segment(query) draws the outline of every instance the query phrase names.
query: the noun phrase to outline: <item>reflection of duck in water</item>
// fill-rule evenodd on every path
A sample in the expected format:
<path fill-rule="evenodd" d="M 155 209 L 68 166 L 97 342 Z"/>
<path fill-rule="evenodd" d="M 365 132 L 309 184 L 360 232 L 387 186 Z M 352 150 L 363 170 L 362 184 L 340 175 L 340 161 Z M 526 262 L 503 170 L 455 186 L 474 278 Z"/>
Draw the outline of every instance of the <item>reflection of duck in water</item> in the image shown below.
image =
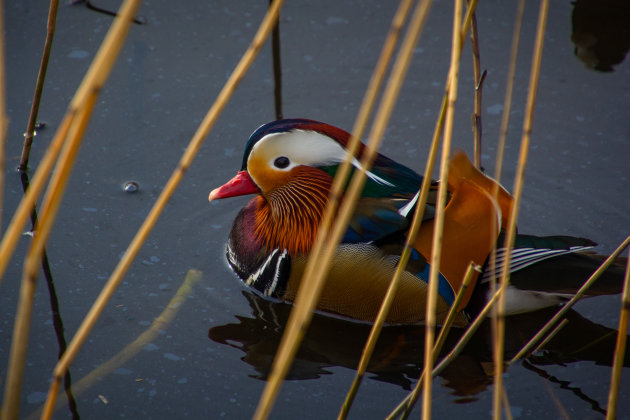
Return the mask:
<path fill-rule="evenodd" d="M 287 378 L 295 380 L 302 379 L 314 379 L 332 373 L 328 368 L 337 366 L 356 369 L 371 326 L 315 313 Z M 275 352 L 280 342 L 291 308 L 286 304 L 267 300 L 249 292 L 243 292 L 252 309 L 253 316 L 237 316 L 238 322 L 210 328 L 209 336 L 213 341 L 240 349 L 246 354 L 242 359 L 256 370 L 260 379 L 265 379 L 270 371 Z M 615 345 L 616 331 L 594 323 L 570 309 L 566 316 L 568 322 L 545 346 L 543 350 L 528 358 L 524 365 L 540 374 L 545 365 L 553 364 L 558 365 L 581 361 L 591 361 L 601 365 L 611 366 Z M 399 326 L 384 327 L 377 343 L 368 368 L 369 376 L 373 379 L 394 384 L 409 389 L 421 373 L 424 347 L 424 329 L 420 326 Z M 459 401 L 469 401 L 493 383 L 493 377 L 487 371 L 492 362 L 491 329 L 489 319 L 482 326 L 460 355 L 440 373 L 444 385 L 452 390 Z M 506 360 L 514 356 L 522 347 L 554 314 L 555 309 L 550 308 L 530 313 L 507 317 L 505 355 Z M 455 329 L 450 332 L 442 353 L 446 354 L 462 335 L 462 329 Z M 597 405 L 577 388 L 562 384 L 581 398 L 587 400 L 598 411 Z M 630 353 L 626 349 L 625 366 L 630 366 Z"/>
<path fill-rule="evenodd" d="M 239 213 L 233 225 L 227 248 L 228 261 L 240 278 L 249 286 L 266 296 L 289 302 L 293 301 L 327 201 L 333 177 L 347 153 L 348 133 L 338 128 L 311 120 L 293 119 L 272 122 L 262 126 L 253 133 L 246 146 L 241 170 L 232 180 L 210 193 L 210 200 L 248 194 L 257 194 Z M 400 255 L 423 178 L 410 169 L 382 155 L 378 155 L 372 169 L 367 172 L 366 182 L 347 231 L 336 252 L 317 309 L 361 320 L 372 321 L 377 313 Z M 442 259 L 439 286 L 438 318 L 445 316 L 470 262 L 483 266 L 495 244 L 502 246 L 501 232 L 512 204 L 512 196 L 499 186 L 498 203 L 491 196 L 497 184 L 474 168 L 462 153 L 452 158 L 448 180 L 449 200 L 445 210 Z M 583 252 L 596 245 L 590 240 L 563 236 L 541 238 L 518 234 L 509 269 L 512 273 L 507 306 L 507 313 L 521 313 L 559 304 L 571 296 L 600 263 L 596 258 Z M 436 182 L 434 180 L 431 203 L 425 211 L 423 223 L 387 320 L 391 325 L 423 322 L 431 251 Z M 620 292 L 623 269 L 611 268 L 589 293 L 596 294 Z M 486 268 L 477 281 L 474 295 L 471 287 L 460 310 L 470 302 L 468 309 L 474 311 L 485 297 L 490 274 Z M 466 324 L 466 311 L 459 311 L 459 324 Z M 504 255 L 499 248 L 497 262 L 500 271 Z M 360 169 L 359 160 L 353 159 L 353 169 Z"/>
<path fill-rule="evenodd" d="M 604 72 L 613 71 L 613 67 L 623 61 L 627 52 L 630 48 L 630 3 L 626 0 L 576 0 L 572 15 L 572 30 L 571 39 L 575 46 L 575 54 L 589 68 Z"/>

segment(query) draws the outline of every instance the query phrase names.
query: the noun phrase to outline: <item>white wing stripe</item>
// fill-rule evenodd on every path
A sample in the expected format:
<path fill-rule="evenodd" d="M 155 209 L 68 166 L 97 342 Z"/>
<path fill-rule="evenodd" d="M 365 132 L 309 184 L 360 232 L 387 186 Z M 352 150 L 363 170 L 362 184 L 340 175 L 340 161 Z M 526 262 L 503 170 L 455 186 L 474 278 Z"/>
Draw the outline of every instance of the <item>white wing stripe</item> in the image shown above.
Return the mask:
<path fill-rule="evenodd" d="M 398 210 L 398 212 L 401 216 L 406 217 L 411 209 L 415 206 L 419 197 L 420 191 L 410 200 L 410 201 Z"/>
<path fill-rule="evenodd" d="M 543 249 L 525 248 L 513 250 L 512 255 L 512 259 L 510 265 L 510 271 L 511 273 L 527 267 L 536 263 L 556 256 L 560 256 L 593 248 L 593 246 L 573 246 L 568 249 L 553 250 L 549 249 Z M 505 264 L 505 248 L 497 249 L 496 268 L 495 272 L 497 277 L 500 276 Z M 481 280 L 482 282 L 489 281 L 491 277 L 491 272 L 487 268 L 484 272 Z"/>

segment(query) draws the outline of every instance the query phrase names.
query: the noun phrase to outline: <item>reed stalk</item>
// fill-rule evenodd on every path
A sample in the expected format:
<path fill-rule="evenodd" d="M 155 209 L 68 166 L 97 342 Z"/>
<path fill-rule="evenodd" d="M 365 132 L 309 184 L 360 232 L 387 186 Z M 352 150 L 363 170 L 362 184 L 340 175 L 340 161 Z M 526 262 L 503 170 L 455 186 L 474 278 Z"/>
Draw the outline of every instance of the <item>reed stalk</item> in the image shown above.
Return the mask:
<path fill-rule="evenodd" d="M 446 111 L 446 102 L 444 102 L 433 138 L 423 179 L 412 222 L 403 251 L 388 289 L 363 351 L 353 383 L 347 395 L 338 418 L 341 419 L 346 417 L 366 370 L 381 330 L 394 298 L 400 279 L 409 259 L 413 245 L 422 223 L 422 217 L 425 209 L 438 150 Z"/>
<path fill-rule="evenodd" d="M 525 0 L 519 0 L 516 14 L 514 24 L 506 82 L 506 89 L 501 123 L 497 149 L 494 178 L 496 182 L 493 193 L 495 200 L 498 199 L 502 168 L 504 160 L 504 154 L 512 102 L 514 82 L 519 46 L 520 36 L 525 5 Z M 488 268 L 491 274 L 490 289 L 492 294 L 496 289 L 496 248 L 490 252 Z M 492 335 L 497 331 L 497 312 L 495 307 L 492 314 Z"/>
<path fill-rule="evenodd" d="M 617 418 L 617 403 L 619 392 L 622 370 L 624 363 L 626 347 L 628 324 L 630 313 L 630 254 L 627 261 L 622 296 L 622 308 L 621 310 L 612 370 L 610 388 L 609 392 L 606 419 L 612 420 Z"/>
<path fill-rule="evenodd" d="M 374 89 L 368 89 L 367 93 L 355 125 L 356 129 L 363 130 L 368 119 L 386 70 L 387 65 L 390 61 L 402 27 L 408 16 L 412 4 L 411 0 L 400 1 L 399 7 L 395 15 L 380 57 L 374 72 L 373 78 L 379 80 L 377 87 L 375 83 Z M 400 276 L 401 268 L 405 266 L 408 258 L 408 253 L 406 249 L 401 256 L 401 260 L 397 267 L 396 272 L 372 328 L 368 339 L 362 353 L 354 380 L 339 413 L 338 418 L 342 419 L 346 418 L 368 365 L 372 353 L 393 298 L 397 280 Z M 336 176 L 335 180 L 338 184 L 339 193 L 334 196 L 339 196 L 349 174 L 350 164 L 349 160 L 346 164 L 347 170 L 342 174 Z M 351 145 L 356 148 L 362 136 L 353 135 L 354 144 Z M 429 193 L 422 183 L 426 191 L 424 201 Z M 331 210 L 336 209 L 336 205 L 331 206 Z M 370 92 L 374 93 L 368 98 Z M 414 219 L 413 229 L 416 224 Z M 350 156 L 355 154 L 350 152 Z"/>
<path fill-rule="evenodd" d="M 503 405 L 506 415 L 507 420 L 513 420 L 513 417 L 511 413 L 508 396 L 505 388 L 503 388 L 502 397 L 502 401 Z"/>
<path fill-rule="evenodd" d="M 74 384 L 72 388 L 75 395 L 79 395 L 88 389 L 101 378 L 105 377 L 113 371 L 121 366 L 134 357 L 148 344 L 155 340 L 163 331 L 167 330 L 169 326 L 192 292 L 194 287 L 202 279 L 202 274 L 199 270 L 190 269 L 187 273 L 184 280 L 176 293 L 166 306 L 165 308 L 146 330 L 114 356 L 101 364 Z M 28 417 L 29 420 L 33 420 L 39 417 L 42 410 L 40 409 Z M 62 401 L 57 401 L 53 410 L 58 409 L 61 405 Z M 53 413 L 45 413 L 44 417 L 50 416 Z M 59 395 L 63 398 L 63 393 Z"/>
<path fill-rule="evenodd" d="M 72 100 L 60 126 L 37 170 L 29 188 L 14 215 L 0 245 L 0 280 L 3 275 L 24 225 L 29 217 L 36 200 L 42 190 L 47 177 L 74 121 L 78 112 L 85 104 L 89 96 L 94 92 L 99 92 L 107 79 L 126 37 L 129 27 L 129 18 L 122 19 L 122 13 L 125 8 L 136 10 L 139 6 L 139 0 L 127 0 L 121 7 L 121 19 L 116 19 Z"/>
<path fill-rule="evenodd" d="M 348 412 L 365 372 L 375 345 L 387 315 L 391 307 L 399 281 L 409 258 L 413 243 L 420 229 L 428 195 L 433 172 L 435 165 L 440 139 L 442 135 L 448 99 L 448 93 L 449 79 L 434 133 L 421 187 L 417 201 L 412 223 L 401 257 L 384 299 L 365 346 L 357 370 L 357 374 L 340 412 L 339 418 L 345 418 Z M 470 4 L 461 35 L 463 39 L 471 20 L 478 0 L 473 0 Z"/>
<path fill-rule="evenodd" d="M 449 74 L 449 93 L 443 139 L 440 173 L 441 181 L 438 188 L 438 198 L 436 204 L 436 213 L 433 234 L 431 262 L 429 279 L 428 296 L 426 307 L 426 315 L 424 367 L 428 372 L 432 371 L 434 362 L 433 357 L 434 338 L 436 323 L 436 316 L 435 312 L 437 303 L 438 279 L 442 254 L 442 241 L 444 222 L 444 211 L 448 187 L 448 181 L 449 163 L 457 89 L 462 42 L 461 32 L 463 0 L 456 0 L 454 9 L 451 60 Z M 431 419 L 432 375 L 425 375 L 424 380 L 422 418 L 426 420 Z"/>
<path fill-rule="evenodd" d="M 457 313 L 457 309 L 463 298 L 475 275 L 481 272 L 481 267 L 471 262 L 468 267 L 463 280 L 462 284 L 450 309 L 444 324 L 441 329 L 432 352 L 433 364 L 437 360 L 450 331 Z M 427 369 L 425 367 L 413 390 L 405 400 L 404 411 L 402 417 L 403 420 L 409 417 L 422 389 L 423 379 L 427 373 Z"/>
<path fill-rule="evenodd" d="M 414 220 L 410 230 L 413 231 L 416 221 L 415 216 L 423 214 L 428 192 L 425 188 L 425 183 L 428 183 L 432 175 L 437 155 L 437 149 L 444 125 L 445 118 L 449 96 L 451 79 L 447 78 L 445 91 L 439 115 L 434 132 L 429 155 L 425 169 L 424 177 L 414 216 Z M 410 252 L 410 245 L 413 241 L 411 232 L 393 278 L 387 295 L 381 307 L 381 313 L 387 304 L 389 305 L 388 300 L 393 299 L 393 295 L 396 286 L 394 283 L 398 281 L 396 276 L 400 276 L 399 270 L 406 265 L 405 253 Z M 477 0 L 472 0 L 468 5 L 468 9 L 462 26 L 460 35 L 462 45 L 472 20 L 477 3 Z M 423 376 L 421 376 L 414 390 L 417 398 L 418 391 L 422 389 L 421 384 Z M 402 405 L 408 403 L 410 395 L 394 410 L 398 413 L 400 412 L 396 410 L 402 410 Z M 460 48 L 457 59 L 460 60 L 462 49 Z M 462 289 L 465 289 L 469 285 L 462 283 Z M 416 227 L 419 231 L 421 220 Z M 437 349 L 442 346 L 435 345 Z M 417 235 L 413 233 L 413 238 Z M 379 311 L 379 317 L 382 315 Z M 374 340 L 378 338 L 377 334 Z"/>
<path fill-rule="evenodd" d="M 443 127 L 445 119 L 448 96 L 448 90 L 446 90 L 442 103 L 441 108 L 433 135 L 432 144 L 427 162 L 427 166 L 425 170 L 425 180 L 427 177 L 427 172 L 429 178 L 433 171 L 437 156 L 437 148 L 439 145 L 439 139 L 441 138 L 443 131 Z M 418 201 L 417 206 L 425 207 L 427 197 L 423 197 L 423 191 L 422 188 Z M 404 409 L 402 405 L 407 403 L 411 394 L 394 410 L 397 414 L 401 411 L 395 411 Z M 421 389 L 422 375 L 416 384 L 415 389 Z M 423 188 L 425 181 L 423 179 Z"/>
<path fill-rule="evenodd" d="M 70 109 L 62 121 L 58 129 L 40 163 L 34 176 L 31 181 L 28 189 L 22 198 L 9 224 L 0 244 L 0 282 L 17 244 L 22 232 L 23 228 L 30 216 L 36 201 L 42 191 L 55 162 L 67 137 L 76 115 L 76 109 Z"/>
<path fill-rule="evenodd" d="M 33 140 L 36 134 L 35 128 L 45 80 L 56 27 L 56 22 L 59 0 L 51 0 L 50 3 L 47 24 L 47 32 L 34 93 L 29 117 L 27 125 L 20 163 L 18 169 L 21 171 L 27 171 L 30 152 Z"/>
<path fill-rule="evenodd" d="M 7 376 L 7 385 L 5 389 L 3 404 L 3 419 L 18 419 L 22 379 L 27 350 L 31 316 L 37 276 L 41 262 L 43 250 L 53 225 L 78 149 L 96 99 L 96 92 L 89 97 L 83 109 L 79 110 L 79 115 L 69 134 L 70 139 L 66 142 L 47 192 L 41 212 L 38 226 L 24 264 L 19 303 L 16 315 Z"/>
<path fill-rule="evenodd" d="M 442 103 L 441 109 L 434 133 L 421 187 L 417 201 L 412 223 L 407 238 L 406 243 L 380 309 L 362 353 L 355 377 L 338 416 L 341 419 L 346 417 L 363 378 L 373 351 L 394 298 L 402 274 L 410 256 L 412 245 L 420 229 L 428 195 L 440 140 L 443 128 L 448 96 L 448 88 Z M 462 38 L 473 15 L 477 0 L 472 0 L 462 32 Z M 468 287 L 467 283 L 462 285 L 462 290 Z M 454 312 L 449 312 L 449 316 L 454 316 Z"/>
<path fill-rule="evenodd" d="M 501 123 L 499 136 L 497 150 L 494 178 L 497 184 L 500 184 L 502 168 L 504 159 L 504 152 L 509 124 L 509 120 L 511 109 L 515 74 L 519 47 L 520 35 L 522 24 L 525 5 L 525 0 L 519 0 L 516 14 L 514 24 L 506 82 L 506 89 Z M 498 185 L 495 190 L 495 198 L 498 194 Z"/>
<path fill-rule="evenodd" d="M 436 376 L 444 370 L 461 352 L 469 341 L 479 328 L 498 299 L 501 290 L 497 290 L 491 297 L 486 304 L 466 330 L 452 350 L 448 353 L 432 371 L 432 376 Z M 393 420 L 405 409 L 411 398 L 411 393 L 385 418 L 388 420 Z"/>
<path fill-rule="evenodd" d="M 566 326 L 569 322 L 567 319 L 565 319 L 557 325 L 537 346 L 532 352 L 536 352 L 542 350 L 550 340 Z"/>
<path fill-rule="evenodd" d="M 504 247 L 506 249 L 505 254 L 504 269 L 501 275 L 501 286 L 499 290 L 505 291 L 509 282 L 509 269 L 511 261 L 511 251 L 514 245 L 516 234 L 516 225 L 522 193 L 525 169 L 527 162 L 530 141 L 540 72 L 549 1 L 543 0 L 540 5 L 537 30 L 528 90 L 528 94 L 523 126 L 523 132 L 519 154 L 519 158 L 515 180 L 513 196 L 514 200 L 509 220 Z M 494 359 L 495 367 L 493 397 L 493 418 L 497 420 L 501 418 L 501 397 L 503 390 L 504 351 L 505 329 L 505 294 L 501 293 L 498 304 L 494 352 Z"/>
<path fill-rule="evenodd" d="M 35 286 L 35 282 L 45 243 L 52 228 L 74 160 L 98 93 L 105 81 L 123 44 L 129 23 L 117 24 L 118 32 L 110 31 L 106 39 L 112 47 L 105 53 L 101 49 L 82 84 L 72 101 L 67 116 L 68 126 L 63 125 L 59 128 L 62 135 L 67 131 L 69 139 L 65 142 L 61 157 L 47 193 L 38 227 L 25 262 L 18 310 L 16 317 L 13 338 L 3 404 L 3 419 L 16 419 L 19 414 L 20 393 L 25 359 Z M 125 10 L 135 10 L 140 3 L 127 2 Z M 59 145 L 64 142 L 66 135 L 60 136 Z M 85 88 L 86 80 L 90 81 L 89 89 Z M 28 207 L 27 214 L 32 210 Z"/>
<path fill-rule="evenodd" d="M 370 134 L 368 143 L 360 163 L 361 170 L 355 172 L 329 237 L 324 236 L 328 233 L 320 227 L 317 238 L 303 276 L 304 281 L 299 290 L 281 342 L 273 364 L 271 373 L 253 418 L 260 419 L 267 418 L 276 399 L 279 389 L 312 316 L 312 312 L 318 300 L 329 264 L 345 230 L 365 180 L 365 171 L 369 170 L 376 155 L 378 147 L 404 79 L 413 51 L 425 22 L 430 4 L 429 0 L 420 1 L 415 10 L 389 79 Z"/>
<path fill-rule="evenodd" d="M 43 50 L 34 93 L 26 129 L 20 162 L 18 167 L 24 193 L 29 188 L 28 164 L 32 143 L 36 133 L 37 119 L 42 95 L 56 27 L 56 22 L 59 0 L 51 0 L 48 13 L 46 37 Z M 59 306 L 52 275 L 46 251 L 43 248 L 41 258 L 43 271 L 50 294 L 52 315 L 59 346 L 59 356 L 65 351 L 66 347 L 63 325 L 59 311 Z M 70 399 L 71 412 L 76 406 L 70 390 L 70 374 L 65 377 L 65 387 Z M 38 223 L 37 210 L 33 207 L 31 218 L 32 229 L 35 230 Z M 0 199 L 0 213 L 2 204 Z"/>
<path fill-rule="evenodd" d="M 630 245 L 630 236 L 628 236 L 618 247 L 600 266 L 589 278 L 568 302 L 565 303 L 559 310 L 519 352 L 510 360 L 509 364 L 512 364 L 520 359 L 530 352 L 531 350 L 547 333 L 571 308 L 575 304 L 600 276 L 614 261 L 624 249 Z"/>
<path fill-rule="evenodd" d="M 440 373 L 458 356 L 475 333 L 484 321 L 490 311 L 498 300 L 499 296 L 504 291 L 500 287 L 492 296 L 467 329 L 465 333 L 460 338 L 455 346 L 440 362 L 433 370 L 432 375 L 436 376 Z"/>
<path fill-rule="evenodd" d="M 474 12 L 471 17 L 471 25 L 470 34 L 473 59 L 473 67 L 475 88 L 474 103 L 474 111 L 472 115 L 472 124 L 474 139 L 474 145 L 473 162 L 475 167 L 481 170 L 482 128 L 481 122 L 482 102 L 481 91 L 486 72 L 482 74 L 480 68 L 480 60 L 479 39 L 477 25 L 476 15 Z M 467 0 L 467 5 L 470 6 L 471 0 Z"/>
<path fill-rule="evenodd" d="M 264 44 L 277 19 L 283 0 L 275 0 L 262 22 L 254 38 L 211 107 L 188 145 L 177 166 L 147 217 L 141 226 L 99 295 L 87 314 L 64 354 L 57 364 L 54 370 L 46 404 L 45 413 L 50 413 L 54 405 L 61 379 L 76 356 L 122 279 L 152 229 L 155 225 L 161 213 L 194 159 L 205 138 L 223 110 L 240 82 L 248 70 Z M 121 8 L 120 17 L 116 22 L 124 20 L 128 25 L 131 19 L 129 14 Z"/>
<path fill-rule="evenodd" d="M 282 102 L 282 73 L 281 58 L 280 35 L 280 21 L 277 19 L 272 31 L 272 39 L 271 43 L 272 47 L 272 64 L 274 80 L 274 102 L 275 116 L 277 120 L 283 119 Z M 273 0 L 269 0 L 269 7 L 271 7 Z"/>

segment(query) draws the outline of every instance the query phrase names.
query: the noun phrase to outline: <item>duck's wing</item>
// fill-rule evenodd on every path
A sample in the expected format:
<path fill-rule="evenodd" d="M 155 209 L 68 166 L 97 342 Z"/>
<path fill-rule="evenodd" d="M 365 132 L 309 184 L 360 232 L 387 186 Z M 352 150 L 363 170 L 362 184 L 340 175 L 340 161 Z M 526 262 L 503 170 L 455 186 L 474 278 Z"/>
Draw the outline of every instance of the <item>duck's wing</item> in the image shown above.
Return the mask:
<path fill-rule="evenodd" d="M 342 243 L 370 243 L 408 229 L 423 178 L 413 170 L 382 155 L 379 155 L 370 171 L 367 172 L 366 182 L 356 206 Z M 424 221 L 434 218 L 435 193 L 437 189 L 437 182 L 433 181 L 431 194 L 423 216 Z"/>
<path fill-rule="evenodd" d="M 529 235 L 518 234 L 515 239 L 515 243 L 510 255 L 509 273 L 513 273 L 548 259 L 585 251 L 591 249 L 598 244 L 588 239 L 566 236 L 552 236 L 540 237 Z M 497 241 L 496 261 L 495 272 L 496 278 L 499 278 L 505 267 L 506 262 L 506 250 L 503 246 L 504 240 L 504 235 L 502 232 Z M 481 280 L 483 282 L 489 281 L 492 277 L 492 273 L 487 262 Z"/>

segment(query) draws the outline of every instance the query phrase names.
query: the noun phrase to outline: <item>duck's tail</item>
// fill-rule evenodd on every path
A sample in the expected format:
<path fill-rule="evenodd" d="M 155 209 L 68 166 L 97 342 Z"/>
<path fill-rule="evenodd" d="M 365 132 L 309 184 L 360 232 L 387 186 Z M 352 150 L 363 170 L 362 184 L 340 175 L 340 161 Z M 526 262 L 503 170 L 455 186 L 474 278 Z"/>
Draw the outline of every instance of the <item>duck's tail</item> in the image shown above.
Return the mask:
<path fill-rule="evenodd" d="M 538 237 L 527 235 L 517 235 L 514 248 L 511 254 L 509 287 L 507 293 L 506 314 L 514 314 L 532 311 L 560 304 L 572 298 L 575 294 L 604 261 L 608 257 L 594 253 L 592 249 L 596 244 L 588 239 L 563 236 Z M 618 257 L 584 294 L 585 297 L 621 293 L 623 285 L 623 281 L 627 259 Z M 467 309 L 471 313 L 477 312 L 485 303 L 488 298 L 489 285 L 494 273 L 495 280 L 499 278 L 504 267 L 505 253 L 500 247 L 497 252 L 495 273 L 491 271 L 489 260 L 485 265 L 479 282 L 479 286 Z M 502 244 L 503 234 L 496 243 Z"/>

